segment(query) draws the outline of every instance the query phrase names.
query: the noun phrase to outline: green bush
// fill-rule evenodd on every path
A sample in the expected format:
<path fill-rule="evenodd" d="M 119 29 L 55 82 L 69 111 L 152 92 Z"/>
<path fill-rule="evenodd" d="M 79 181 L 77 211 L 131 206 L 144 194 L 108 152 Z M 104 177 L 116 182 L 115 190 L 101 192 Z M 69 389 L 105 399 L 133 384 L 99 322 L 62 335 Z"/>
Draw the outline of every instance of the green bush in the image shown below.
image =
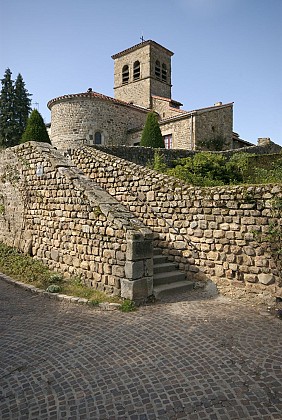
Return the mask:
<path fill-rule="evenodd" d="M 121 310 L 119 311 L 126 312 L 131 312 L 136 310 L 136 307 L 134 302 L 128 299 L 125 299 L 121 304 L 119 309 Z"/>
<path fill-rule="evenodd" d="M 166 173 L 168 168 L 167 169 L 167 165 L 165 164 L 163 155 L 157 150 L 156 150 L 154 154 L 154 160 L 147 164 L 147 167 L 161 173 Z"/>
<path fill-rule="evenodd" d="M 48 286 L 46 290 L 47 292 L 52 293 L 58 293 L 62 291 L 62 287 L 60 285 L 56 284 L 52 284 Z"/>
<path fill-rule="evenodd" d="M 176 166 L 172 169 L 168 169 L 168 174 L 196 186 L 212 186 L 229 184 L 242 178 L 232 165 L 227 165 L 228 161 L 226 157 L 220 154 L 214 154 L 207 152 L 200 152 L 191 157 L 179 159 L 176 163 Z"/>
<path fill-rule="evenodd" d="M 179 159 L 175 162 L 174 168 L 167 170 L 167 174 L 173 176 L 193 185 L 207 187 L 213 186 L 243 184 L 281 183 L 282 177 L 282 158 L 274 160 L 269 167 L 269 159 L 266 167 L 260 166 L 254 167 L 253 163 L 255 155 L 244 153 L 236 153 L 229 157 L 219 153 L 201 152 L 191 157 Z"/>

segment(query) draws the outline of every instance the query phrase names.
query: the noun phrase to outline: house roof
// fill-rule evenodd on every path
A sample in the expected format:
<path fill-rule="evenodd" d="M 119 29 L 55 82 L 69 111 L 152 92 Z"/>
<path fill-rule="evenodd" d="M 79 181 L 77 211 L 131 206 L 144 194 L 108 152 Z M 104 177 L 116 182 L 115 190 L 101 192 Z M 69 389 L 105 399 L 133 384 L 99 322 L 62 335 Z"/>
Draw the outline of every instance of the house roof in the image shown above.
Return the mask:
<path fill-rule="evenodd" d="M 233 106 L 233 102 L 225 104 L 210 106 L 212 107 L 208 107 L 197 109 L 190 111 L 188 111 L 178 110 L 181 111 L 180 115 L 173 116 L 163 119 L 159 121 L 159 124 L 164 124 L 171 121 L 185 118 L 189 116 L 201 113 L 212 111 L 214 110 L 232 106 Z"/>
<path fill-rule="evenodd" d="M 147 40 L 133 46 L 113 55 L 111 59 L 115 59 L 134 51 L 145 46 L 150 45 L 154 46 L 160 49 L 161 49 L 171 56 L 174 54 L 173 52 L 167 49 L 161 45 L 156 42 L 152 40 Z"/>
<path fill-rule="evenodd" d="M 179 106 L 180 106 L 184 105 L 178 101 L 174 100 L 170 98 L 163 97 L 155 95 L 152 95 L 152 98 L 158 99 L 164 101 L 170 102 Z"/>
<path fill-rule="evenodd" d="M 70 94 L 57 97 L 51 100 L 47 103 L 48 108 L 51 109 L 53 105 L 54 104 L 61 101 L 65 101 L 76 98 L 95 98 L 114 103 L 118 105 L 124 106 L 135 109 L 142 112 L 148 113 L 150 111 L 149 110 L 143 107 L 123 101 L 116 99 L 112 97 L 108 96 L 96 92 L 90 91 L 91 92 L 87 91 L 88 92 L 84 92 L 75 94 Z"/>

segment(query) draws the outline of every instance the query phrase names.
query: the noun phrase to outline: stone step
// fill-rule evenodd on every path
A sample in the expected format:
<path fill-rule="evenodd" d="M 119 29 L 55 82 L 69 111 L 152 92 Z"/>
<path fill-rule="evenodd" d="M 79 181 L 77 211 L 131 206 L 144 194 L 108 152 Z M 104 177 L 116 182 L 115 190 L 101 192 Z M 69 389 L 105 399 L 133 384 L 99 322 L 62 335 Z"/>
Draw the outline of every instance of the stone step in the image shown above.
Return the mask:
<path fill-rule="evenodd" d="M 156 285 L 156 287 L 154 283 L 153 292 L 153 293 L 156 299 L 158 299 L 164 296 L 178 293 L 182 293 L 193 289 L 194 284 L 192 281 L 184 280 L 185 281 L 180 281 L 167 284 Z"/>
<path fill-rule="evenodd" d="M 153 257 L 153 261 L 154 265 L 166 263 L 168 261 L 166 256 L 161 254 L 159 255 L 154 255 Z"/>
<path fill-rule="evenodd" d="M 184 281 L 186 277 L 184 273 L 177 270 L 173 270 L 175 271 L 163 272 L 155 274 L 154 275 L 153 280 L 154 286 L 158 286 L 160 285 L 178 282 Z"/>
<path fill-rule="evenodd" d="M 177 268 L 177 264 L 170 262 L 163 262 L 165 263 L 154 264 L 154 275 L 160 273 L 164 273 L 172 271 L 175 271 Z"/>

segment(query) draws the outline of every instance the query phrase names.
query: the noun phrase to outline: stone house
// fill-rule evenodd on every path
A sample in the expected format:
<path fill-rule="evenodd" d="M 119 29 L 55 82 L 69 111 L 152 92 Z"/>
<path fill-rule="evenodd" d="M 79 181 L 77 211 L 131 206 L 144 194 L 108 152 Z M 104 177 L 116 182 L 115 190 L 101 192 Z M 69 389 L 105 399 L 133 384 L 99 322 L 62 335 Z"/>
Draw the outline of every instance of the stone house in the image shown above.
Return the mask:
<path fill-rule="evenodd" d="M 154 111 L 158 113 L 160 126 L 165 142 L 166 148 L 196 150 L 202 143 L 219 138 L 223 138 L 225 142 L 224 148 L 230 149 L 251 145 L 233 132 L 233 103 L 224 104 L 220 101 L 209 107 L 188 111 L 181 109 L 182 104 L 171 97 L 171 58 L 174 53 L 152 40 L 148 40 L 131 47 L 112 56 L 114 63 L 114 98 L 95 92 L 90 89 L 86 92 L 66 95 L 52 99 L 48 102 L 48 106 L 51 111 L 51 127 L 50 131 L 52 144 L 60 149 L 65 148 L 74 143 L 112 145 L 139 145 L 143 129 L 148 111 Z"/>

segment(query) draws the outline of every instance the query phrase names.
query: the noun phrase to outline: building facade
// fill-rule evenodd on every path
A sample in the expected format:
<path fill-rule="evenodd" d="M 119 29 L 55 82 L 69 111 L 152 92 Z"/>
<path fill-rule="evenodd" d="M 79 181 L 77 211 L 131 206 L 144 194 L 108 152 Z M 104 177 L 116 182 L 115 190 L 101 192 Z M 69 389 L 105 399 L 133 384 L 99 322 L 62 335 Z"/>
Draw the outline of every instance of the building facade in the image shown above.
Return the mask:
<path fill-rule="evenodd" d="M 158 114 L 160 127 L 167 148 L 192 150 L 209 148 L 209 141 L 214 142 L 218 139 L 224 139 L 224 148 L 229 149 L 233 147 L 233 103 L 223 104 L 219 101 L 214 106 L 190 111 L 183 111 L 181 103 L 171 98 L 171 58 L 174 53 L 154 41 L 147 40 L 112 56 L 114 63 L 114 98 L 89 90 L 83 93 L 66 95 L 53 99 L 47 103 L 51 113 L 51 123 L 50 136 L 53 145 L 61 149 L 67 148 L 71 143 L 115 145 L 139 145 L 142 133 L 148 111 L 153 111 Z M 236 136 L 236 145 L 246 146 L 246 142 L 242 141 Z"/>

